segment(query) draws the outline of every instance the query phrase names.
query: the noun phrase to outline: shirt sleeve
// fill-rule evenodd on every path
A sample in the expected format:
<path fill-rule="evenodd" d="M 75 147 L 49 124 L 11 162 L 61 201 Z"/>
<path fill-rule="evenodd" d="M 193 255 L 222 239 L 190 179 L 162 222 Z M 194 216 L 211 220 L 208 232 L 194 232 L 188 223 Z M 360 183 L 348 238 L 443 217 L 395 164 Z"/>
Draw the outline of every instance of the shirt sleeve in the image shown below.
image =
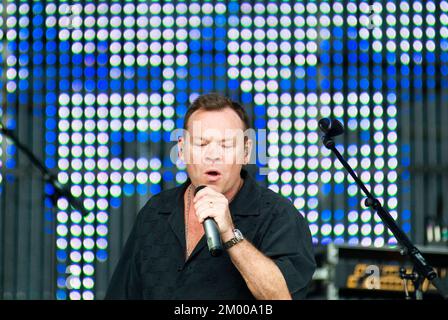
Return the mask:
<path fill-rule="evenodd" d="M 266 231 L 261 241 L 261 245 L 260 250 L 267 256 L 272 259 L 279 268 L 285 279 L 289 290 L 293 299 L 304 299 L 316 267 L 311 237 L 308 225 L 306 221 L 293 205 L 292 203 L 285 204 L 282 200 L 273 213 Z"/>
<path fill-rule="evenodd" d="M 138 230 L 140 223 L 142 214 L 140 212 L 122 251 L 122 253 L 114 272 L 108 287 L 105 298 L 107 300 L 122 300 L 126 299 L 137 300 L 142 299 L 142 291 L 139 270 L 137 264 L 138 242 Z"/>

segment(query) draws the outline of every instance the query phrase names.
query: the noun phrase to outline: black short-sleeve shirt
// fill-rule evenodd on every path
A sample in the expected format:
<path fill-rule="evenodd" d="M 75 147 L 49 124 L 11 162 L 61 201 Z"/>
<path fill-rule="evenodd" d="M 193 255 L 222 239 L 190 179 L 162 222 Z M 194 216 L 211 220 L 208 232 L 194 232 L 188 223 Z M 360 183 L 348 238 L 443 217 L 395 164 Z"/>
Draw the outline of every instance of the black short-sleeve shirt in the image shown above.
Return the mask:
<path fill-rule="evenodd" d="M 226 251 L 219 257 L 212 257 L 208 250 L 204 235 L 186 262 L 185 257 L 184 194 L 190 182 L 189 178 L 184 184 L 162 192 L 152 197 L 140 211 L 109 285 L 105 299 L 221 299 L 225 300 L 244 299 L 254 299 L 243 278 L 232 262 Z M 255 247 L 276 263 L 283 275 L 294 300 L 305 297 L 307 289 L 315 269 L 315 263 L 310 233 L 306 221 L 289 200 L 268 189 L 258 185 L 246 170 L 242 169 L 241 174 L 244 184 L 229 205 L 234 224 Z"/>

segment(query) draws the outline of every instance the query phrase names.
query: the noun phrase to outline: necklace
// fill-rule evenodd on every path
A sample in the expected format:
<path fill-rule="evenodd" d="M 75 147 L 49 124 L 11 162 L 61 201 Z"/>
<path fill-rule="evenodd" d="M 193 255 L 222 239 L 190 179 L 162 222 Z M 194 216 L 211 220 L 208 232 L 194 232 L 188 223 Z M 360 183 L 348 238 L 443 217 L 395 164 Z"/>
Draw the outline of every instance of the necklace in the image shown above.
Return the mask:
<path fill-rule="evenodd" d="M 189 216 L 190 207 L 191 197 L 191 185 L 192 187 L 191 183 L 188 188 L 188 197 L 187 204 L 186 221 L 185 225 L 186 239 L 186 259 L 187 259 L 189 255 L 188 240 L 188 234 Z"/>
<path fill-rule="evenodd" d="M 191 198 L 192 185 L 191 183 L 188 187 L 188 191 L 187 209 L 185 223 L 186 246 L 186 258 L 187 260 L 189 255 L 188 236 L 189 214 L 190 210 Z M 242 179 L 239 186 L 237 191 L 233 197 L 229 200 L 229 204 L 232 201 L 241 188 L 244 182 L 244 180 Z"/>

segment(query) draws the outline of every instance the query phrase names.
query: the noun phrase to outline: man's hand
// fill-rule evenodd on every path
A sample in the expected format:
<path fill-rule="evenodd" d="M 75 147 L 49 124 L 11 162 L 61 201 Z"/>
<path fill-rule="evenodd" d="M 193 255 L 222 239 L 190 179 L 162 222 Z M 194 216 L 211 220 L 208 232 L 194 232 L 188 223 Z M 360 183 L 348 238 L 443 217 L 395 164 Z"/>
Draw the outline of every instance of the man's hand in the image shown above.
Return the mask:
<path fill-rule="evenodd" d="M 230 213 L 228 199 L 222 194 L 209 187 L 200 190 L 195 196 L 193 201 L 196 215 L 200 223 L 203 223 L 206 218 L 212 218 L 216 221 L 223 243 L 233 238 L 233 233 L 234 227 L 231 215 Z"/>

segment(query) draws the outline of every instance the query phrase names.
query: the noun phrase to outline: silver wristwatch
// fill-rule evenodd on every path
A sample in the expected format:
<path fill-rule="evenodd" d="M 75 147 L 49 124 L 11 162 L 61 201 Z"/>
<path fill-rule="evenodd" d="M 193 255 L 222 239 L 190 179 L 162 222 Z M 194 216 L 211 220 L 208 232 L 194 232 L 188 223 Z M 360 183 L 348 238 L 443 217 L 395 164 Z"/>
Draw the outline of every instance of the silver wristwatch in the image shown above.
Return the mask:
<path fill-rule="evenodd" d="M 225 249 L 228 249 L 232 247 L 238 243 L 244 240 L 244 236 L 242 234 L 240 230 L 236 229 L 233 230 L 234 234 L 234 237 L 230 240 L 226 242 L 223 244 Z"/>

